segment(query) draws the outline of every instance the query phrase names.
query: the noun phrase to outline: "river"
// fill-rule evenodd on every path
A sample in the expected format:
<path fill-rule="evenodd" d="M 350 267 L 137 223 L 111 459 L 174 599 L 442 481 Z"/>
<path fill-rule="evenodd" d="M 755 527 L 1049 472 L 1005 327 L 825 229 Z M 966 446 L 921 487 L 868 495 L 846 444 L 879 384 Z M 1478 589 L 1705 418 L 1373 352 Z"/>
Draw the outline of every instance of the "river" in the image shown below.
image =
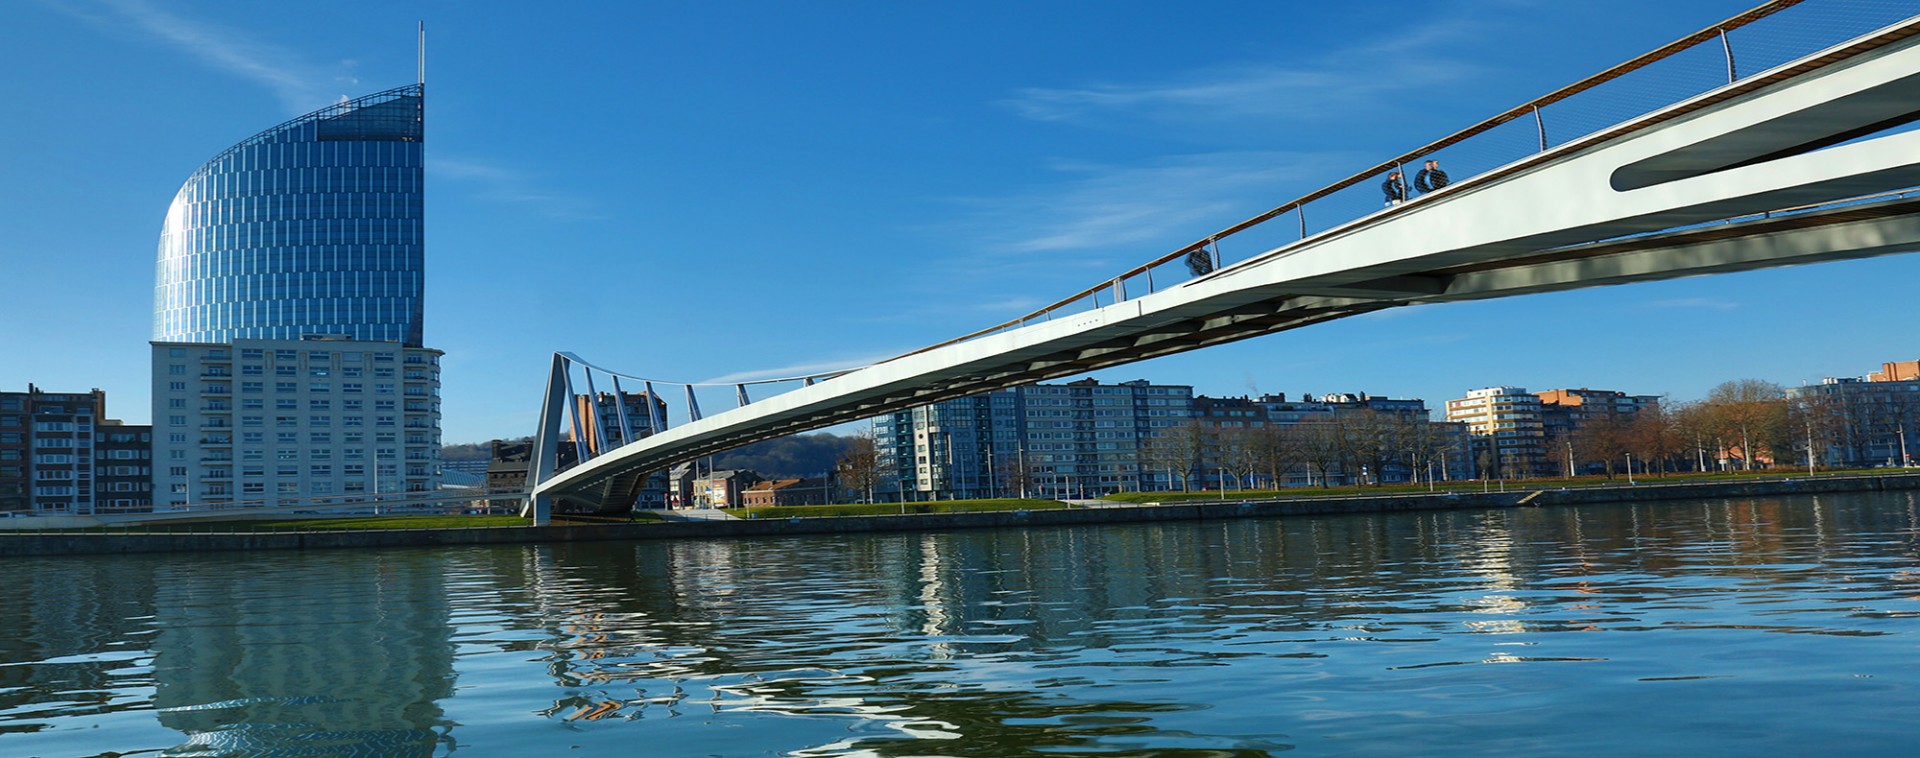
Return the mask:
<path fill-rule="evenodd" d="M 1107 755 L 1252 756 L 1291 751 L 1319 755 L 1907 754 L 1920 726 L 1920 507 L 1909 492 L 1556 508 L 1432 512 L 938 533 L 431 549 L 23 558 L 0 560 L 0 755 L 402 756 L 407 755 Z"/>

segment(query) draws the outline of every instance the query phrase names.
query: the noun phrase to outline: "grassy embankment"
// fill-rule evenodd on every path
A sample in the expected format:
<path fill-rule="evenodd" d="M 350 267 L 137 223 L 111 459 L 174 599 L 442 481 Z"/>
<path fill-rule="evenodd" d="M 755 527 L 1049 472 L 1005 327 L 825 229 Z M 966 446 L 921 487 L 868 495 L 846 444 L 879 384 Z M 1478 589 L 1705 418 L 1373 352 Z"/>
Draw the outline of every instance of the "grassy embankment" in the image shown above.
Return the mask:
<path fill-rule="evenodd" d="M 759 507 L 743 509 L 740 517 L 765 519 L 776 518 L 889 515 L 1056 509 L 1070 507 L 1056 500 L 1008 498 L 988 499 L 893 503 Z"/>
<path fill-rule="evenodd" d="M 1432 491 L 1477 492 L 1488 489 L 1529 490 L 1628 485 L 1625 475 L 1597 476 L 1498 480 L 1460 480 L 1435 483 L 1432 488 L 1426 483 L 1371 486 L 1301 487 L 1279 489 L 1238 489 L 1178 492 L 1132 492 L 1107 495 L 1104 500 L 1127 503 L 1169 503 L 1202 500 L 1275 500 L 1374 495 L 1421 494 Z M 1765 471 L 1656 474 L 1634 474 L 1633 481 L 1640 484 L 1669 484 L 1760 479 L 1801 478 L 1807 476 L 1804 470 L 1777 468 Z M 1819 470 L 1815 476 L 1830 476 L 1913 472 L 1904 469 Z"/>
<path fill-rule="evenodd" d="M 316 517 L 159 522 L 155 523 L 132 523 L 76 529 L 60 529 L 59 532 L 128 533 L 275 533 L 313 531 L 500 528 L 529 526 L 531 520 L 515 515 L 380 515 L 382 516 Z M 633 515 L 631 519 L 591 519 L 596 523 L 604 521 L 660 521 L 659 515 L 642 513 Z M 562 515 L 553 521 L 557 524 L 574 523 L 574 519 Z M 5 531 L 9 525 L 0 524 L 0 531 Z"/>

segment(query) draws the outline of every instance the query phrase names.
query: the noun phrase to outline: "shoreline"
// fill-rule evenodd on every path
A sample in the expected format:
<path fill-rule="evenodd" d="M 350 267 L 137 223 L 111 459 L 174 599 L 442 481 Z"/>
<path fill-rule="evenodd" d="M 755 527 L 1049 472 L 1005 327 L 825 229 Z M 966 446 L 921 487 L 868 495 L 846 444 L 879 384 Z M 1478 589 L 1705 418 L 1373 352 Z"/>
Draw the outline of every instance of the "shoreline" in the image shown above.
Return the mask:
<path fill-rule="evenodd" d="M 1167 504 L 1116 504 L 1053 510 L 790 518 L 713 521 L 676 521 L 583 525 L 344 531 L 333 532 L 95 533 L 25 532 L 0 533 L 0 558 L 79 555 L 456 546 L 600 541 L 741 538 L 1189 521 L 1432 510 L 1463 510 L 1804 494 L 1920 490 L 1920 472 L 1891 474 L 1663 484 L 1659 483 L 1564 489 L 1513 488 L 1503 492 L 1448 492 L 1384 495 L 1355 495 L 1258 501 L 1226 500 Z"/>

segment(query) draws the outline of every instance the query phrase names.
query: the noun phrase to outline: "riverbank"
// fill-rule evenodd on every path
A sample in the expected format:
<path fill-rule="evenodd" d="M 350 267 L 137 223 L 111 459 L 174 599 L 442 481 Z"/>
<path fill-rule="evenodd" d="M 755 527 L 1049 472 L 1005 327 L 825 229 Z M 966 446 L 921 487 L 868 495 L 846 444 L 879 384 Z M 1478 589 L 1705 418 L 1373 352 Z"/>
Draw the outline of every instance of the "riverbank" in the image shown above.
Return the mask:
<path fill-rule="evenodd" d="M 450 546 L 626 540 L 698 539 L 1160 522 L 1428 510 L 1459 510 L 1854 492 L 1920 490 L 1920 473 L 1906 473 L 1706 482 L 1654 483 L 1571 489 L 1512 489 L 1502 492 L 1446 492 L 1289 499 L 1285 500 L 1119 504 L 1043 510 L 797 518 L 436 529 L 349 530 L 324 532 L 180 532 L 164 533 L 22 532 L 0 533 L 0 557 L 31 556 Z"/>

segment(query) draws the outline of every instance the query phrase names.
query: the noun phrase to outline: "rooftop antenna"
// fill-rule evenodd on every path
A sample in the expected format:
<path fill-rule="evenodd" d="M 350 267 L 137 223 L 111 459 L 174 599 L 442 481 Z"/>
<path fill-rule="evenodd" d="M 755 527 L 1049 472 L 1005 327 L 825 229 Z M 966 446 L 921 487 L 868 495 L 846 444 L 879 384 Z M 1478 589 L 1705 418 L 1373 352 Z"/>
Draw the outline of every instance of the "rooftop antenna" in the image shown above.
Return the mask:
<path fill-rule="evenodd" d="M 420 20 L 418 27 L 417 62 L 417 83 L 424 86 L 425 58 L 425 43 L 424 20 Z"/>

